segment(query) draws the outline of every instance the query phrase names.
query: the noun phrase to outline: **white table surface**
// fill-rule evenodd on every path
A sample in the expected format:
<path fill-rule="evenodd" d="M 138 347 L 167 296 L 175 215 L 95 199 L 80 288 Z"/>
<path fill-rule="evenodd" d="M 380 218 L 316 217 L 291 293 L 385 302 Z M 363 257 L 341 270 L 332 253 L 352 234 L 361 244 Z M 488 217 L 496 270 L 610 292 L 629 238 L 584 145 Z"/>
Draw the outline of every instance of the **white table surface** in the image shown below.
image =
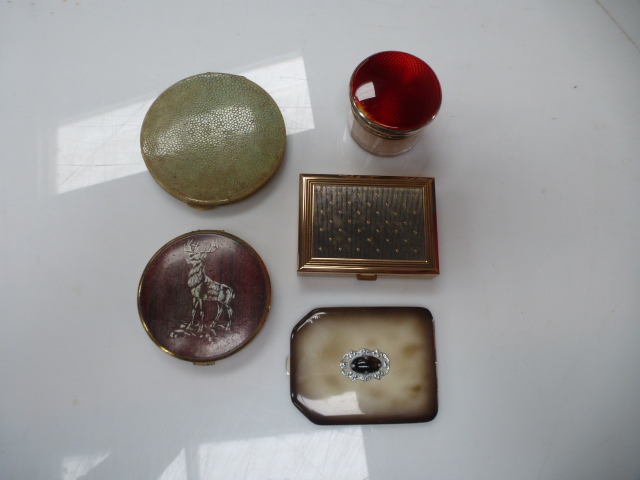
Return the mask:
<path fill-rule="evenodd" d="M 5 479 L 508 479 L 640 479 L 640 1 L 373 1 L 165 2 L 3 0 L 0 6 L 0 322 L 0 478 Z M 292 326 L 317 306 L 422 305 L 432 310 L 437 328 L 440 413 L 427 424 L 336 427 L 314 426 L 291 404 L 284 365 Z M 195 211 L 164 192 L 144 168 L 138 142 L 141 121 L 152 99 L 176 81 L 207 70 L 243 74 L 267 88 L 283 110 L 289 134 L 284 164 L 271 182 L 248 200 L 205 212 Z M 442 275 L 432 280 L 381 278 L 377 282 L 296 276 L 299 173 L 435 176 Z M 272 310 L 264 329 L 249 348 L 211 367 L 194 366 L 165 354 L 152 343 L 140 324 L 136 303 L 138 281 L 145 264 L 161 245 L 179 235 L 196 229 L 221 229 L 242 237 L 258 251 L 270 272 L 273 290 Z M 357 148 L 346 131 L 348 81 L 353 68 L 368 55 L 384 50 L 408 51 L 430 63 L 442 82 L 444 99 L 440 113 L 414 151 L 393 159 L 376 158 Z"/>

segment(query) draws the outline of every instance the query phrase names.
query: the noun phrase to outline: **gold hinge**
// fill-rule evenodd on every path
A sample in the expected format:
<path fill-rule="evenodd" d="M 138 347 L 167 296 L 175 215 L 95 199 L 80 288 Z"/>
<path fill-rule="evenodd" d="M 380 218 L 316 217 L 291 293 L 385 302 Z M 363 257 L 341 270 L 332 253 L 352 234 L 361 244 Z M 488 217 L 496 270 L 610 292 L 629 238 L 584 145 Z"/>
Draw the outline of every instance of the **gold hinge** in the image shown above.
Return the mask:
<path fill-rule="evenodd" d="M 357 278 L 358 280 L 367 281 L 373 281 L 377 280 L 377 274 L 357 274 Z"/>

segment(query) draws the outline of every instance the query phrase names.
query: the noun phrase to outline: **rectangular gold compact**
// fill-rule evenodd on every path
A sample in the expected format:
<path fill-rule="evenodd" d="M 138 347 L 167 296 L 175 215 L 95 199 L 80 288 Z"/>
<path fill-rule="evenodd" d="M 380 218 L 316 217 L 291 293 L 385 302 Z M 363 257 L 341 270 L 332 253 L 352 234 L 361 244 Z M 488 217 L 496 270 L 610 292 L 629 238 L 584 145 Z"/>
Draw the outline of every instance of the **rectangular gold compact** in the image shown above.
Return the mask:
<path fill-rule="evenodd" d="M 300 181 L 298 275 L 354 275 L 361 280 L 376 280 L 379 275 L 433 277 L 439 274 L 438 248 L 436 218 L 435 186 L 433 178 L 410 177 L 330 175 L 317 175 L 301 174 Z"/>

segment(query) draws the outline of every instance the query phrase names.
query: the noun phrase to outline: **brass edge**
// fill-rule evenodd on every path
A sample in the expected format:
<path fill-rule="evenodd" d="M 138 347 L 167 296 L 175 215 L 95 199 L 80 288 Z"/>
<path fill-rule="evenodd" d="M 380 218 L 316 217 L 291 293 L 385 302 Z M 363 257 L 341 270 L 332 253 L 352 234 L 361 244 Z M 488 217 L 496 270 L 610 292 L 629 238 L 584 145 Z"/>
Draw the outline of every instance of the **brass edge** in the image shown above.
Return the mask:
<path fill-rule="evenodd" d="M 428 263 L 432 266 L 432 270 L 437 274 L 439 273 L 439 263 L 437 241 L 437 226 L 435 204 L 435 180 L 432 178 L 427 178 L 428 181 L 423 185 L 423 207 L 425 214 L 425 251 Z"/>
<path fill-rule="evenodd" d="M 299 202 L 298 235 L 298 270 L 304 266 L 309 259 L 307 255 L 306 246 L 306 207 L 307 203 L 306 198 L 306 179 L 304 174 L 301 174 L 299 178 Z"/>

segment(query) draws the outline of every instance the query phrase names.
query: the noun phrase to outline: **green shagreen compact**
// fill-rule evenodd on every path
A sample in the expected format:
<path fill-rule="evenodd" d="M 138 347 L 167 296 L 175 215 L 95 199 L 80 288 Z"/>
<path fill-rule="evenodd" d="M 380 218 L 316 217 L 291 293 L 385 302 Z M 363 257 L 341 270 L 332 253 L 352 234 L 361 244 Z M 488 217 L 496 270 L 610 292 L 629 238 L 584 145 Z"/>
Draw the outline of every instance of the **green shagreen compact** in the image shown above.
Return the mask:
<path fill-rule="evenodd" d="M 244 199 L 264 186 L 273 176 L 281 164 L 285 149 L 286 135 L 283 117 L 273 98 L 259 86 L 242 76 L 219 73 L 206 73 L 187 78 L 171 86 L 158 97 L 150 108 L 143 122 L 141 134 L 141 150 L 146 164 L 154 179 L 170 194 L 194 208 L 207 209 Z"/>

